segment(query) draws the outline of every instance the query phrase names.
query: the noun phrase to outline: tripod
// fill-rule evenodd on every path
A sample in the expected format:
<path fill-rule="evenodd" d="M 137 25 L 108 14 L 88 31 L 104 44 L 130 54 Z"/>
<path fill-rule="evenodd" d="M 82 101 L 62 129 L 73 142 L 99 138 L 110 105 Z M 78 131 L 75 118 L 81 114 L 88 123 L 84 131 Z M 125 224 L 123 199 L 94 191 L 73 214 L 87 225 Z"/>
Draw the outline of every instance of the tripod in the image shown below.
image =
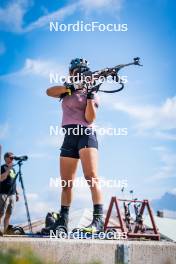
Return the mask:
<path fill-rule="evenodd" d="M 21 162 L 23 161 L 18 161 L 18 163 L 17 163 L 19 166 L 19 170 L 16 176 L 17 176 L 16 178 L 16 180 L 19 174 L 19 181 L 21 185 L 21 187 L 23 191 L 23 195 L 25 204 L 26 212 L 28 223 L 29 229 L 32 234 L 32 227 L 30 215 L 29 210 L 27 199 L 27 198 L 24 185 L 22 175 L 21 167 L 23 163 Z"/>
<path fill-rule="evenodd" d="M 22 176 L 22 172 L 21 168 L 23 164 L 22 160 L 19 160 L 16 165 L 13 166 L 19 165 L 18 166 L 20 167 L 18 167 L 18 171 L 13 180 L 12 185 L 6 198 L 4 202 L 4 206 L 6 202 L 16 181 L 19 175 L 19 182 L 20 182 L 23 193 L 24 200 L 26 211 L 27 219 L 30 232 L 33 233 L 32 228 L 31 220 L 29 210 L 27 199 L 27 198 L 24 185 Z"/>

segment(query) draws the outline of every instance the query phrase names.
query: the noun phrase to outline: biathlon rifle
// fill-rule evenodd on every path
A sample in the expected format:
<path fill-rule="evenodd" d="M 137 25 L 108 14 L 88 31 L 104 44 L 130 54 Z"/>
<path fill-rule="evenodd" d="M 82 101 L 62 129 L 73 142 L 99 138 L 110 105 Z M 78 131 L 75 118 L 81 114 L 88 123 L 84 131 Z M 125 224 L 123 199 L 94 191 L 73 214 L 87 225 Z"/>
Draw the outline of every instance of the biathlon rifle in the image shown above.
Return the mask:
<path fill-rule="evenodd" d="M 93 71 L 95 72 L 89 71 L 85 71 L 83 74 L 83 76 L 90 77 L 90 79 L 93 78 L 94 82 L 87 85 L 87 90 L 89 91 L 96 92 L 101 91 L 99 92 L 109 93 L 113 93 L 121 91 L 124 87 L 124 83 L 120 76 L 119 75 L 119 71 L 123 68 L 131 65 L 144 66 L 140 63 L 140 59 L 139 57 L 135 57 L 132 62 L 125 64 L 120 64 L 116 66 L 111 68 L 106 68 L 101 70 Z M 114 81 L 119 83 L 121 86 L 120 88 L 113 90 L 101 90 L 100 87 L 101 86 L 103 82 L 96 84 L 96 81 L 102 78 L 102 76 L 104 80 L 108 80 L 107 79 L 110 75 Z"/>

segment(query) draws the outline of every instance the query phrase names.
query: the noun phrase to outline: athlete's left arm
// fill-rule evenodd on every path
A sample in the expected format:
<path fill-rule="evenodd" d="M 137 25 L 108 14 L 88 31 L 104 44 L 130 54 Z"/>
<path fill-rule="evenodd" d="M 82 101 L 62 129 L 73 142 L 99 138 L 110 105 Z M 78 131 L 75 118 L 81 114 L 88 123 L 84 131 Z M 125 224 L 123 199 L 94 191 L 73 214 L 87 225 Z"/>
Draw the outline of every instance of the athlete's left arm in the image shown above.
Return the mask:
<path fill-rule="evenodd" d="M 85 118 L 88 123 L 92 123 L 96 118 L 96 108 L 95 103 L 93 99 L 87 99 L 87 103 L 85 113 Z"/>

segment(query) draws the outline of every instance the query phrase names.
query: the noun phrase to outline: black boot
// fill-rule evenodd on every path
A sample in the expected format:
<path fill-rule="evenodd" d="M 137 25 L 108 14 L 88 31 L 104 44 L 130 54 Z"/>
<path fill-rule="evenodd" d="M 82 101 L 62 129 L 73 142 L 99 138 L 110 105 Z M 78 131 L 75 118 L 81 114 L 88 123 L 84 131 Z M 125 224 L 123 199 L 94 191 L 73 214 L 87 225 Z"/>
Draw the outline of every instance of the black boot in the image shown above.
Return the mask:
<path fill-rule="evenodd" d="M 63 228 L 63 231 L 64 229 L 66 233 L 68 230 L 68 217 L 65 216 L 60 214 L 58 217 L 58 221 L 57 219 L 56 222 L 51 227 L 55 232 L 55 230 L 59 230 L 59 229 Z"/>
<path fill-rule="evenodd" d="M 82 231 L 84 232 L 91 233 L 95 233 L 100 232 L 104 230 L 103 215 L 103 205 L 101 204 L 95 204 L 93 210 L 93 218 L 92 223 L 88 226 L 83 228 Z"/>
<path fill-rule="evenodd" d="M 41 233 L 45 235 L 49 235 L 51 230 L 52 231 L 55 233 L 57 230 L 60 231 L 67 233 L 68 231 L 68 221 L 69 207 L 67 206 L 61 206 L 61 209 L 59 214 L 57 214 L 57 219 L 55 219 L 54 223 L 49 226 L 42 229 Z"/>
<path fill-rule="evenodd" d="M 67 233 L 68 229 L 68 217 L 60 216 L 62 215 L 58 214 L 58 218 L 55 222 L 55 223 L 49 226 L 42 229 L 41 232 L 44 235 L 50 235 L 50 231 L 53 231 L 55 234 L 58 229 L 58 231 L 62 231 L 66 233 Z"/>
<path fill-rule="evenodd" d="M 59 213 L 54 212 L 51 212 L 47 213 L 45 220 L 45 226 L 46 228 L 52 226 L 56 221 L 59 217 Z"/>
<path fill-rule="evenodd" d="M 93 219 L 91 223 L 91 224 L 86 227 L 82 228 L 82 231 L 88 233 L 93 233 L 91 234 L 96 233 L 103 232 L 104 230 L 104 226 L 103 217 L 100 213 L 100 216 L 99 214 L 95 215 L 95 214 L 93 215 Z"/>

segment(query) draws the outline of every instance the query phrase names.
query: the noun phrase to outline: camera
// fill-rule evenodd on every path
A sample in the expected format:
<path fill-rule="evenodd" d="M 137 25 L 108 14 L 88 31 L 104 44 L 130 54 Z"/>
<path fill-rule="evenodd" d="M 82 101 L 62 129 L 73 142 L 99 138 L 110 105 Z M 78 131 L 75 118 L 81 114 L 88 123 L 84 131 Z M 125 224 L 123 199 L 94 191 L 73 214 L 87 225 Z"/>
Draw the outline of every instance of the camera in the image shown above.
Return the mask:
<path fill-rule="evenodd" d="M 26 161 L 28 158 L 28 156 L 13 156 L 13 159 L 17 161 Z"/>

